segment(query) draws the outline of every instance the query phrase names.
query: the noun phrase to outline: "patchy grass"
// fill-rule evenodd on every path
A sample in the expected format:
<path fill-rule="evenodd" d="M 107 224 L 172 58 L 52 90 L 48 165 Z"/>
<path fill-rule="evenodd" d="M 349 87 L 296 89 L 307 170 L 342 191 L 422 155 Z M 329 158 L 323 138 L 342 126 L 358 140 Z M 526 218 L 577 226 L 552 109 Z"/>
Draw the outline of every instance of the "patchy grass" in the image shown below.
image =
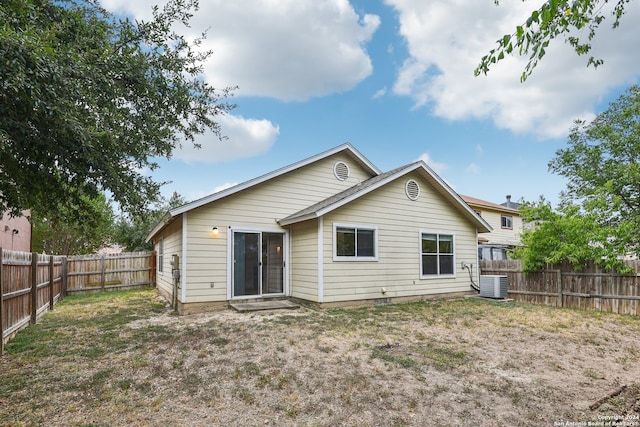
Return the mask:
<path fill-rule="evenodd" d="M 64 425 L 69 426 L 133 425 L 326 426 L 417 426 L 428 425 L 521 426 L 596 421 L 601 417 L 640 413 L 640 322 L 639 318 L 527 305 L 497 303 L 473 299 L 423 302 L 360 309 L 243 314 L 227 311 L 195 316 L 174 316 L 151 289 L 68 297 L 37 324 L 22 331 L 6 346 L 7 353 L 0 361 L 0 426 Z M 628 388 L 593 411 L 588 406 L 622 383 Z"/>

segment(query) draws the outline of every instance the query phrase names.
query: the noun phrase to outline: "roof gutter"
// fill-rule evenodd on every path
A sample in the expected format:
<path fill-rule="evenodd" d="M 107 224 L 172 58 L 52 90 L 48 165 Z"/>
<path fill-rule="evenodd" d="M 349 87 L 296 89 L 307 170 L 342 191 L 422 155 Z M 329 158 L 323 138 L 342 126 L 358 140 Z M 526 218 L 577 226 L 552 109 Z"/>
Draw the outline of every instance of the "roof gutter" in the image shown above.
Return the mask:
<path fill-rule="evenodd" d="M 156 234 L 157 234 L 163 229 L 171 222 L 172 222 L 175 217 L 172 215 L 170 211 L 167 211 L 160 221 L 158 223 L 151 231 L 148 235 L 145 240 L 146 243 L 152 241 Z"/>

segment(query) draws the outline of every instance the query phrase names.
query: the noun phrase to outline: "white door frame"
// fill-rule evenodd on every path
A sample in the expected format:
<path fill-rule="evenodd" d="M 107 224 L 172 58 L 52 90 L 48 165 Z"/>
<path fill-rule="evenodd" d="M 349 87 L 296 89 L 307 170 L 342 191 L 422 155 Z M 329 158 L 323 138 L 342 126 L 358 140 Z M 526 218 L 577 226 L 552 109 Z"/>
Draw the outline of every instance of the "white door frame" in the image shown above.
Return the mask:
<path fill-rule="evenodd" d="M 289 275 L 290 256 L 289 253 L 289 234 L 288 230 L 279 228 L 266 228 L 256 227 L 234 226 L 229 226 L 229 231 L 227 235 L 227 300 L 234 300 L 249 299 L 290 296 Z M 262 233 L 275 233 L 283 235 L 283 248 L 284 254 L 283 259 L 284 263 L 283 270 L 283 292 L 265 295 L 261 291 L 259 295 L 233 296 L 234 268 L 234 260 L 233 245 L 235 232 L 248 233 L 259 233 L 262 241 Z"/>

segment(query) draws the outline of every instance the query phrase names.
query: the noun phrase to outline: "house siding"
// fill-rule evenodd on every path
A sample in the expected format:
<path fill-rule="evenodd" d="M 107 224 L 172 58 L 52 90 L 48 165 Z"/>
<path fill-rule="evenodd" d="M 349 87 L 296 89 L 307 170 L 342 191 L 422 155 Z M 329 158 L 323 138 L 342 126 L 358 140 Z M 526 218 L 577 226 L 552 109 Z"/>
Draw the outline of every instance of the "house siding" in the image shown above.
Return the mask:
<path fill-rule="evenodd" d="M 173 282 L 171 260 L 171 255 L 176 254 L 182 257 L 182 221 L 174 221 L 166 228 L 163 234 L 163 251 L 162 272 L 157 271 L 156 280 L 156 285 L 159 291 L 164 295 L 171 296 L 173 291 Z M 159 240 L 153 243 L 157 256 L 160 256 L 159 247 Z M 158 261 L 157 268 L 159 267 L 159 259 Z"/>
<path fill-rule="evenodd" d="M 475 227 L 462 217 L 458 210 L 442 199 L 417 172 L 398 179 L 324 216 L 323 238 L 324 274 L 324 303 L 381 298 L 407 297 L 445 293 L 470 291 L 468 271 L 460 267 L 461 260 L 477 266 L 477 235 Z M 375 226 L 378 230 L 378 261 L 333 261 L 333 223 L 359 224 Z M 425 230 L 438 231 L 455 234 L 455 278 L 420 278 L 420 232 Z M 410 201 L 405 192 L 405 184 L 408 179 L 415 179 L 421 187 L 421 195 L 417 201 Z M 384 288 L 388 291 L 384 294 L 380 291 Z"/>
<path fill-rule="evenodd" d="M 280 226 L 277 221 L 371 177 L 371 175 L 348 156 L 339 153 L 307 166 L 290 172 L 195 209 L 188 212 L 186 266 L 188 272 L 185 303 L 196 303 L 227 300 L 230 281 L 228 270 L 230 227 L 239 228 L 288 231 Z M 313 287 L 310 283 L 313 267 L 306 268 L 310 252 L 293 262 L 302 262 L 304 267 L 300 277 L 302 286 L 298 295 L 308 295 L 313 298 Z M 344 181 L 340 181 L 334 176 L 333 167 L 337 161 L 344 161 L 350 168 L 350 177 Z M 218 228 L 219 234 L 215 237 L 211 231 L 214 226 Z M 296 231 L 306 232 L 303 227 Z M 317 279 L 315 296 L 317 300 Z M 303 248 L 308 242 L 302 241 Z"/>
<path fill-rule="evenodd" d="M 475 210 L 480 212 L 481 217 L 494 229 L 489 233 L 484 233 L 481 236 L 489 240 L 488 244 L 493 244 L 510 245 L 515 246 L 520 244 L 521 240 L 521 234 L 523 230 L 523 220 L 517 213 L 499 212 L 480 207 L 474 207 Z M 506 229 L 502 228 L 501 219 L 502 215 L 507 215 L 512 217 L 513 223 L 512 229 Z"/>
<path fill-rule="evenodd" d="M 318 295 L 319 276 L 318 271 L 318 220 L 312 220 L 297 224 L 292 225 L 290 229 L 291 249 L 291 269 L 292 273 L 291 277 L 292 291 L 291 296 L 298 298 L 315 302 L 319 302 Z"/>

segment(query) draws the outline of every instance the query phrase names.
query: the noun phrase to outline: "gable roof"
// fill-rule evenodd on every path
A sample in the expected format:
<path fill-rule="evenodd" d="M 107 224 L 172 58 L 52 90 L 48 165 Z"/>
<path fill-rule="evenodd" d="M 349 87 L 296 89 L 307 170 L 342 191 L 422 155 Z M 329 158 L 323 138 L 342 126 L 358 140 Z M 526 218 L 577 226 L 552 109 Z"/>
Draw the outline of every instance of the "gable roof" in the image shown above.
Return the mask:
<path fill-rule="evenodd" d="M 508 207 L 483 200 L 463 195 L 459 196 L 468 204 L 473 206 L 477 206 L 497 211 L 502 212 L 509 213 L 515 215 L 520 215 L 520 211 L 517 209 Z"/>
<path fill-rule="evenodd" d="M 268 173 L 196 200 L 168 211 L 163 218 L 149 234 L 146 239 L 147 242 L 151 241 L 155 235 L 170 223 L 175 217 L 189 211 L 200 207 L 272 179 L 321 160 L 342 152 L 351 158 L 368 172 L 373 175 L 380 175 L 382 171 L 372 163 L 348 142 L 331 149 Z"/>
<path fill-rule="evenodd" d="M 411 172 L 416 171 L 420 173 L 426 181 L 430 183 L 435 190 L 446 199 L 466 217 L 475 224 L 479 232 L 490 232 L 493 228 L 482 218 L 454 191 L 422 160 L 414 163 L 380 174 L 300 211 L 278 221 L 280 225 L 288 225 L 319 217 L 340 207 L 394 180 Z"/>
<path fill-rule="evenodd" d="M 163 218 L 149 234 L 146 239 L 148 243 L 157 234 L 181 214 L 200 207 L 308 165 L 341 152 L 343 152 L 374 176 L 371 178 L 300 211 L 278 221 L 283 226 L 319 217 L 340 207 L 394 180 L 411 172 L 416 171 L 445 199 L 455 207 L 463 216 L 476 225 L 478 232 L 483 233 L 490 232 L 493 228 L 470 207 L 467 201 L 457 193 L 423 161 L 415 162 L 383 173 L 348 142 L 329 150 L 218 192 L 212 194 L 168 211 Z M 518 211 L 496 205 L 504 210 Z"/>

